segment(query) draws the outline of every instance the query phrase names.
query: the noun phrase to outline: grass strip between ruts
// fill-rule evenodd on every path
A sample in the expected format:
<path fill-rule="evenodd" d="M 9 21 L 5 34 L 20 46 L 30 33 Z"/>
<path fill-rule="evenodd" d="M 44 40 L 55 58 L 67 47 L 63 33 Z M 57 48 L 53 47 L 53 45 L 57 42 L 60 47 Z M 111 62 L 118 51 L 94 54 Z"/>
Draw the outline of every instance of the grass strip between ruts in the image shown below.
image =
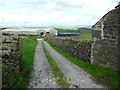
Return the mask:
<path fill-rule="evenodd" d="M 48 61 L 48 63 L 49 63 L 55 77 L 58 78 L 57 81 L 57 82 L 60 86 L 62 88 L 69 88 L 68 83 L 66 82 L 64 74 L 63 74 L 59 68 L 54 60 L 49 53 L 43 43 L 42 47 L 43 45 L 43 49 L 46 57 Z"/>

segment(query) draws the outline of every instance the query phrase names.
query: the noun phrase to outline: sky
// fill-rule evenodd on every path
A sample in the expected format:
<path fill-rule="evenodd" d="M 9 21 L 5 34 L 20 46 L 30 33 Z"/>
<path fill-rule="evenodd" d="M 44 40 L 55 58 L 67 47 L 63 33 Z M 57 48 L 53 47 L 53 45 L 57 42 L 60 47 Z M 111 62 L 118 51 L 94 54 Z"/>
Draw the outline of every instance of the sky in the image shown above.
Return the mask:
<path fill-rule="evenodd" d="M 118 4 L 119 0 L 0 0 L 0 25 L 3 26 L 7 25 L 12 26 L 42 26 L 61 25 L 93 25 L 104 15 L 109 11 L 115 8 L 116 5 Z"/>

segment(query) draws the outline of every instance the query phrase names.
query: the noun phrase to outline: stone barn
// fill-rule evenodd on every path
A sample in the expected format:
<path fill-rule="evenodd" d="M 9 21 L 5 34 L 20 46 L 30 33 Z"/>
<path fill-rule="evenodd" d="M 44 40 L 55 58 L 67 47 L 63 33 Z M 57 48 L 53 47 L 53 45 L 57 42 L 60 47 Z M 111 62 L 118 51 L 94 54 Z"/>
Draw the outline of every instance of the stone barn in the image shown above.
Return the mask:
<path fill-rule="evenodd" d="M 120 68 L 120 57 L 119 59 L 120 55 L 120 35 L 119 37 L 120 31 L 120 5 L 119 5 L 115 7 L 116 8 L 110 11 L 97 22 L 92 28 L 92 35 L 93 41 L 92 48 L 91 59 L 91 63 L 94 64 L 108 68 L 116 70 L 119 70 L 120 72 L 119 66 Z"/>

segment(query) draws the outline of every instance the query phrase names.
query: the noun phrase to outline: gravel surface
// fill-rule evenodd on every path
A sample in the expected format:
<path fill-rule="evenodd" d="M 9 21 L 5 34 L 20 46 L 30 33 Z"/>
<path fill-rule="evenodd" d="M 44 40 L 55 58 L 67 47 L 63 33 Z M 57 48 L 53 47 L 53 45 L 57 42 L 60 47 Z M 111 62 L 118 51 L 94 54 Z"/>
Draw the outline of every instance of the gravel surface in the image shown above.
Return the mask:
<path fill-rule="evenodd" d="M 82 69 L 71 62 L 65 58 L 60 54 L 50 47 L 47 42 L 44 41 L 44 44 L 47 49 L 49 53 L 54 59 L 58 66 L 64 74 L 66 78 L 66 79 L 70 86 L 68 87 L 73 88 L 103 88 L 105 87 L 96 83 L 91 79 L 89 74 Z"/>
<path fill-rule="evenodd" d="M 51 70 L 50 66 L 47 61 L 47 60 L 43 51 L 42 43 L 42 39 L 38 39 L 38 44 L 36 48 L 34 59 L 34 70 L 32 74 L 32 77 L 31 82 L 29 88 L 59 88 L 56 82 L 56 80 L 53 76 L 53 74 Z"/>

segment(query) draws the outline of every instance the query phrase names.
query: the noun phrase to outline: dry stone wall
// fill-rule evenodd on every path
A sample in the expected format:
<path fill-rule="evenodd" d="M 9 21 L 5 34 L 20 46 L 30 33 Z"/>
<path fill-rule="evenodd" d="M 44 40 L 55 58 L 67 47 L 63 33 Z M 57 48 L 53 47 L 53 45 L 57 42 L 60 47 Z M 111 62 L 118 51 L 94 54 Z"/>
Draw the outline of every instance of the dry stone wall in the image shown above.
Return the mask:
<path fill-rule="evenodd" d="M 91 52 L 91 47 L 92 41 L 90 40 L 79 40 L 70 38 L 66 38 L 60 37 L 62 38 L 58 37 L 54 38 L 56 37 L 46 37 L 46 40 L 50 41 L 50 42 L 59 48 L 66 52 L 72 56 L 80 59 L 87 62 L 90 62 Z"/>
<path fill-rule="evenodd" d="M 21 58 L 22 58 L 21 47 L 21 39 L 19 37 L 15 36 L 2 36 L 0 40 L 1 44 L 0 42 L 0 57 L 2 61 L 2 83 L 4 88 L 9 82 L 8 82 L 11 78 L 11 80 L 14 79 L 14 74 L 18 72 L 19 72 L 20 68 Z"/>
<path fill-rule="evenodd" d="M 92 48 L 91 59 L 91 63 L 94 64 L 108 68 L 116 70 L 120 67 L 120 64 L 118 63 L 120 59 L 119 60 L 120 52 L 120 43 L 118 43 L 120 40 L 120 35 L 119 37 L 120 31 L 120 5 L 117 6 L 117 7 L 109 12 L 98 21 L 93 27 L 92 33 L 93 41 Z"/>

